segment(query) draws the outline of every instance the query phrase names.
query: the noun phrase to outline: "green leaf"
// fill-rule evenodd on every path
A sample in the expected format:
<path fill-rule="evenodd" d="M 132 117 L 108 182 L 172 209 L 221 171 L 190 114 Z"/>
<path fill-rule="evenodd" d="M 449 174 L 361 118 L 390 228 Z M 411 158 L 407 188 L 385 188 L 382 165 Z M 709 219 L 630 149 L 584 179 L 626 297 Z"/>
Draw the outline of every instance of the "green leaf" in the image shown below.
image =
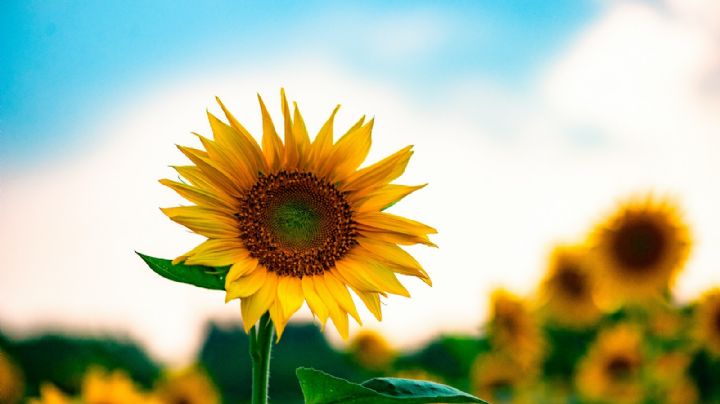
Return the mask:
<path fill-rule="evenodd" d="M 208 289 L 219 290 L 225 290 L 225 278 L 230 266 L 217 268 L 208 266 L 179 264 L 173 265 L 171 260 L 163 259 L 149 256 L 136 252 L 154 272 L 167 279 L 192 285 Z"/>
<path fill-rule="evenodd" d="M 301 367 L 296 370 L 306 404 L 413 404 L 436 403 L 487 403 L 480 399 L 449 386 L 427 381 L 393 378 L 377 378 L 371 379 L 361 384 L 356 384 L 315 369 Z"/>

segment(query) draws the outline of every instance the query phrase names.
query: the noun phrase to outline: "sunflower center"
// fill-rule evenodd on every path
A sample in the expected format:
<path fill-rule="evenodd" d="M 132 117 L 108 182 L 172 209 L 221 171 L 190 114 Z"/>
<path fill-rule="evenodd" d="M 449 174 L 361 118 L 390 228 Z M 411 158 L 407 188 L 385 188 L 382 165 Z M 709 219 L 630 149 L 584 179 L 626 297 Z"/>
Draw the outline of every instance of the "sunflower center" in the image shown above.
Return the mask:
<path fill-rule="evenodd" d="M 654 223 L 644 220 L 635 220 L 622 226 L 617 233 L 612 246 L 618 261 L 626 267 L 634 271 L 640 272 L 651 268 L 660 261 L 664 252 L 666 245 L 666 241 L 662 230 Z"/>
<path fill-rule="evenodd" d="M 251 255 L 270 271 L 282 276 L 294 276 L 300 278 L 304 276 L 321 274 L 333 267 L 336 261 L 340 259 L 357 243 L 355 239 L 356 232 L 351 209 L 344 196 L 333 184 L 318 178 L 312 173 L 292 171 L 280 171 L 273 174 L 261 175 L 254 186 L 243 196 L 237 215 L 241 239 Z"/>
<path fill-rule="evenodd" d="M 557 281 L 564 292 L 571 297 L 578 298 L 585 295 L 587 288 L 585 275 L 581 273 L 577 267 L 571 266 L 567 266 L 557 273 Z"/>
<path fill-rule="evenodd" d="M 606 368 L 607 372 L 613 380 L 618 380 L 616 381 L 624 380 L 630 377 L 633 369 L 633 365 L 629 359 L 625 357 L 615 357 L 607 363 Z"/>

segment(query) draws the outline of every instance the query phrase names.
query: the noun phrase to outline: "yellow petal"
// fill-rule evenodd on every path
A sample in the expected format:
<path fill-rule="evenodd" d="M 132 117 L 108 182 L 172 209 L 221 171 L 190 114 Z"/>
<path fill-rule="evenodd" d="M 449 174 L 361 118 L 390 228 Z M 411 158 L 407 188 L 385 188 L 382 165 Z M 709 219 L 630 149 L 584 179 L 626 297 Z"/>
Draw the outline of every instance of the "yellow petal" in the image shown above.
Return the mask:
<path fill-rule="evenodd" d="M 428 275 L 417 260 L 408 253 L 398 246 L 394 244 L 367 238 L 359 237 L 357 240 L 361 247 L 367 250 L 378 259 L 390 265 L 395 272 L 418 277 L 431 286 L 432 284 Z"/>
<path fill-rule="evenodd" d="M 323 177 L 328 173 L 323 171 L 324 163 L 327 162 L 332 151 L 333 139 L 333 132 L 334 118 L 341 105 L 337 105 L 326 122 L 321 128 L 314 140 L 310 149 L 309 162 L 312 165 L 313 171 L 317 171 Z"/>
<path fill-rule="evenodd" d="M 332 272 L 334 271 L 324 272 L 323 278 L 324 277 L 325 284 L 334 298 L 339 303 L 340 307 L 348 313 L 361 325 L 362 323 L 354 302 L 345 285 L 339 281 L 337 277 Z"/>
<path fill-rule="evenodd" d="M 342 310 L 338 303 L 328 288 L 326 284 L 323 276 L 315 276 L 312 280 L 318 295 L 329 310 L 330 318 L 332 319 L 333 323 L 343 339 L 347 339 L 349 334 L 349 326 L 347 314 L 344 310 Z"/>
<path fill-rule="evenodd" d="M 248 140 L 247 137 L 238 132 L 237 130 L 221 121 L 209 112 L 207 113 L 215 141 L 224 149 L 229 151 L 235 157 L 235 161 L 241 163 L 246 170 L 255 173 L 265 171 L 266 167 L 264 159 L 261 155 L 256 154 L 255 145 Z"/>
<path fill-rule="evenodd" d="M 375 317 L 378 321 L 382 321 L 382 315 L 380 298 L 378 293 L 372 292 L 364 292 L 353 288 L 353 291 L 358 295 L 368 309 Z"/>
<path fill-rule="evenodd" d="M 226 281 L 226 295 L 225 302 L 238 298 L 246 298 L 258 292 L 261 287 L 269 281 L 271 273 L 264 268 L 258 267 L 248 274 L 228 283 Z"/>
<path fill-rule="evenodd" d="M 336 262 L 335 267 L 337 273 L 347 284 L 356 289 L 368 292 L 385 292 L 374 284 L 369 281 L 361 275 L 359 268 L 362 268 L 362 265 L 351 259 L 345 258 Z"/>
<path fill-rule="evenodd" d="M 283 317 L 289 319 L 298 310 L 299 310 L 305 300 L 300 279 L 292 276 L 283 276 L 285 277 L 280 277 L 278 285 L 278 299 L 281 305 Z"/>
<path fill-rule="evenodd" d="M 275 327 L 276 337 L 276 343 L 280 341 L 281 338 L 289 318 L 284 316 L 279 299 L 279 294 L 274 303 L 270 307 L 269 311 L 271 319 Z"/>
<path fill-rule="evenodd" d="M 202 155 L 200 150 L 178 145 L 178 149 L 198 167 L 204 175 L 204 178 L 216 193 L 221 192 L 223 199 L 230 200 L 237 197 L 241 194 L 240 187 L 216 167 L 214 162 L 208 157 Z"/>
<path fill-rule="evenodd" d="M 301 114 L 298 106 L 296 102 L 294 102 L 293 126 L 292 129 L 297 143 L 299 147 L 301 164 L 303 161 L 303 157 L 306 157 L 309 152 L 310 141 L 307 129 L 303 118 Z"/>
<path fill-rule="evenodd" d="M 269 169 L 273 171 L 278 170 L 281 164 L 284 153 L 282 142 L 277 133 L 271 118 L 259 94 L 258 93 L 258 98 L 261 110 L 263 126 L 263 137 L 262 139 L 263 151 Z"/>
<path fill-rule="evenodd" d="M 220 99 L 216 96 L 216 100 L 223 111 L 231 126 L 241 135 L 243 139 L 239 141 L 241 144 L 245 144 L 260 166 L 264 172 L 267 168 L 262 151 L 255 139 L 227 109 Z"/>
<path fill-rule="evenodd" d="M 323 327 L 328 317 L 329 313 L 327 306 L 323 303 L 322 299 L 318 296 L 314 286 L 313 277 L 311 276 L 304 276 L 301 281 L 303 293 L 310 309 L 317 316 Z"/>
<path fill-rule="evenodd" d="M 231 283 L 243 277 L 248 275 L 252 272 L 259 267 L 259 263 L 257 259 L 253 258 L 248 255 L 245 259 L 239 260 L 232 265 L 227 275 L 226 274 L 225 284 L 226 290 Z"/>
<path fill-rule="evenodd" d="M 375 228 L 369 228 L 360 226 L 357 231 L 361 236 L 371 238 L 402 245 L 424 244 L 433 247 L 437 247 L 437 245 L 431 242 L 426 235 L 414 235 L 387 231 Z"/>
<path fill-rule="evenodd" d="M 357 256 L 344 260 L 348 265 L 353 273 L 367 282 L 374 286 L 372 289 L 407 297 L 411 297 L 406 288 L 401 284 L 394 273 L 386 266 L 379 262 L 372 260 L 368 257 Z"/>
<path fill-rule="evenodd" d="M 399 177 L 404 171 L 413 153 L 412 146 L 409 146 L 397 152 L 374 164 L 355 172 L 348 177 L 341 186 L 342 191 L 354 191 L 358 193 L 365 190 L 378 188 L 387 184 Z"/>
<path fill-rule="evenodd" d="M 334 145 L 330 163 L 333 168 L 332 178 L 336 181 L 342 181 L 355 171 L 366 158 L 371 145 L 371 132 L 375 121 L 371 119 L 368 123 L 355 130 L 349 132 L 344 136 Z"/>
<path fill-rule="evenodd" d="M 160 208 L 172 220 L 188 228 L 194 232 L 208 238 L 223 239 L 227 239 L 239 237 L 239 230 L 234 222 L 234 219 L 223 215 L 209 213 L 202 216 L 194 216 L 171 213 L 175 210 L 186 208 L 198 208 L 196 207 L 177 207 L 173 208 Z"/>
<path fill-rule="evenodd" d="M 355 215 L 355 219 L 360 225 L 372 227 L 393 232 L 417 235 L 433 234 L 438 233 L 436 229 L 416 221 L 388 213 L 384 212 L 361 212 Z"/>
<path fill-rule="evenodd" d="M 381 211 L 386 209 L 398 202 L 409 194 L 426 186 L 428 184 L 424 184 L 416 186 L 410 186 L 394 184 L 388 184 L 368 194 L 359 202 L 355 205 L 357 210 L 366 211 Z"/>
<path fill-rule="evenodd" d="M 245 332 L 249 331 L 266 311 L 267 312 L 275 300 L 277 291 L 277 286 L 278 278 L 273 272 L 267 272 L 266 280 L 260 289 L 255 293 L 247 297 L 241 299 L 241 313 Z M 258 271 L 253 272 L 257 273 Z"/>
<path fill-rule="evenodd" d="M 193 132 L 199 139 L 207 151 L 210 158 L 214 163 L 214 166 L 229 178 L 231 178 L 238 188 L 242 189 L 246 189 L 252 186 L 255 182 L 257 178 L 257 171 L 249 168 L 247 163 L 219 145 L 215 142 L 199 134 Z"/>
<path fill-rule="evenodd" d="M 172 189 L 184 198 L 198 205 L 225 211 L 230 213 L 237 211 L 237 203 L 231 203 L 219 197 L 215 194 L 210 193 L 206 191 L 193 186 L 166 179 L 162 179 L 158 182 Z"/>
<path fill-rule="evenodd" d="M 236 238 L 230 239 L 209 239 L 199 245 L 190 251 L 183 255 L 186 265 L 203 265 L 217 267 L 227 266 L 246 258 L 248 254 L 241 242 Z"/>
<path fill-rule="evenodd" d="M 300 154 L 299 148 L 292 130 L 292 121 L 289 108 L 284 89 L 281 89 L 281 103 L 284 125 L 284 129 L 285 163 L 285 167 L 292 169 L 297 168 Z"/>

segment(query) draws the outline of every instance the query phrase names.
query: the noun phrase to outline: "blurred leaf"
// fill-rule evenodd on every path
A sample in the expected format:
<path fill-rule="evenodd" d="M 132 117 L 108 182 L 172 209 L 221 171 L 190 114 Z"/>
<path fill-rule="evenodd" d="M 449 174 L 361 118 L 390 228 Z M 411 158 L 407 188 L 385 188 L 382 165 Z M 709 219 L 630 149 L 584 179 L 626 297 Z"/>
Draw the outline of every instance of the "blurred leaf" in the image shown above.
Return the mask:
<path fill-rule="evenodd" d="M 371 379 L 361 384 L 356 384 L 315 369 L 300 367 L 296 372 L 307 404 L 330 404 L 335 403 L 358 404 L 412 404 L 435 403 L 485 403 L 485 402 L 469 394 L 463 392 L 452 387 L 432 382 L 407 379 L 391 378 L 379 378 Z"/>
<path fill-rule="evenodd" d="M 173 281 L 180 282 L 208 289 L 219 290 L 225 290 L 225 278 L 230 266 L 217 268 L 198 265 L 191 265 L 179 264 L 173 265 L 171 260 L 152 257 L 136 252 L 154 272 L 165 278 Z"/>

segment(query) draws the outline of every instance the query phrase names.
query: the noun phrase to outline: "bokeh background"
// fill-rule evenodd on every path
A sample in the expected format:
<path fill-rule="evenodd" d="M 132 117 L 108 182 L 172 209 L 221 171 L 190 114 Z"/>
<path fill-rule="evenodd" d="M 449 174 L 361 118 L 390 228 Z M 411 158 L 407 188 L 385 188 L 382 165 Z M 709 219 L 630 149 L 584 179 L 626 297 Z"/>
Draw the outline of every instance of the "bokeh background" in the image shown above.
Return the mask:
<path fill-rule="evenodd" d="M 166 281 L 148 270 L 133 250 L 170 258 L 193 247 L 200 239 L 166 218 L 157 208 L 177 204 L 180 199 L 156 180 L 176 176 L 168 166 L 185 161 L 173 144 L 196 144 L 192 131 L 209 134 L 205 110 L 219 112 L 213 97 L 219 96 L 254 135 L 261 132 L 255 92 L 262 94 L 276 119 L 280 116 L 279 89 L 284 86 L 290 99 L 298 101 L 311 132 L 316 131 L 336 104 L 342 104 L 335 126 L 347 127 L 364 113 L 377 118 L 369 162 L 411 143 L 417 151 L 402 182 L 431 184 L 392 210 L 438 227 L 437 249 L 410 248 L 434 280 L 433 288 L 409 279 L 410 298 L 388 298 L 381 324 L 365 313 L 365 328 L 380 331 L 397 349 L 420 349 L 445 334 L 479 335 L 488 311 L 489 293 L 500 285 L 523 295 L 537 287 L 553 243 L 582 238 L 589 225 L 604 217 L 620 198 L 648 191 L 678 199 L 693 233 L 694 249 L 674 291 L 679 301 L 689 301 L 720 280 L 720 186 L 720 3 L 714 0 L 589 0 L 446 2 L 293 2 L 171 1 L 43 2 L 10 0 L 0 3 L 0 331 L 6 340 L 32 342 L 50 333 L 102 340 L 108 336 L 137 344 L 138 355 L 159 366 L 182 366 L 193 362 L 203 351 L 210 330 L 231 332 L 239 322 L 239 304 L 223 304 L 223 295 Z M 331 325 L 323 332 L 334 348 L 343 349 L 344 345 Z M 310 312 L 303 309 L 296 321 L 311 321 Z"/>

